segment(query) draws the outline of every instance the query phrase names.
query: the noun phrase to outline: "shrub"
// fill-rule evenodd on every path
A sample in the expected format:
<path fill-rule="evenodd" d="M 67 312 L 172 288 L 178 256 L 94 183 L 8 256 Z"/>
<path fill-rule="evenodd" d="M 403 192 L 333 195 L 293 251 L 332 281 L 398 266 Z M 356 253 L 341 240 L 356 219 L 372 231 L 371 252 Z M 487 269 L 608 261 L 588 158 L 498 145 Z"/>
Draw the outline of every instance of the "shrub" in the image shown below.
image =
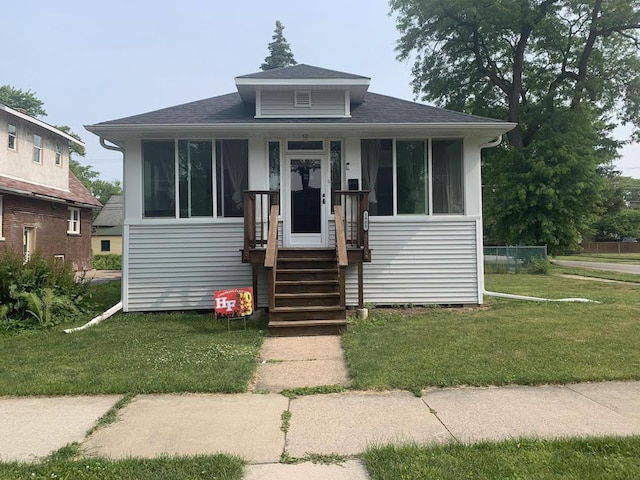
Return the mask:
<path fill-rule="evenodd" d="M 541 274 L 545 275 L 549 273 L 549 260 L 537 257 L 532 257 L 528 266 L 527 267 L 527 273 L 532 274 Z"/>
<path fill-rule="evenodd" d="M 113 254 L 107 254 L 103 255 L 94 255 L 92 258 L 92 268 L 99 270 L 121 270 L 121 255 Z"/>
<path fill-rule="evenodd" d="M 37 252 L 26 262 L 17 250 L 5 246 L 0 249 L 0 329 L 5 330 L 20 328 L 49 327 L 76 317 L 89 308 L 88 284 L 83 281 L 77 281 L 71 264 L 52 259 L 45 259 Z"/>

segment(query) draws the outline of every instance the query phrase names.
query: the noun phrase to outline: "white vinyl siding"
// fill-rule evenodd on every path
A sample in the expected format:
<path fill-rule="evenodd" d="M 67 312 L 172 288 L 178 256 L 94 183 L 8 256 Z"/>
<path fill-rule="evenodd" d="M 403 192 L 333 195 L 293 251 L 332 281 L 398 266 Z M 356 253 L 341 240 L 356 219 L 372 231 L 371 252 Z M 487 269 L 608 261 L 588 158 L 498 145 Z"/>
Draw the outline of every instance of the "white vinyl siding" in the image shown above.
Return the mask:
<path fill-rule="evenodd" d="M 261 103 L 259 111 L 259 117 L 335 117 L 340 118 L 349 115 L 345 110 L 345 91 L 342 90 L 310 91 L 311 105 L 303 108 L 296 107 L 295 100 L 294 90 L 273 91 L 265 90 L 261 92 L 260 99 Z"/>
<path fill-rule="evenodd" d="M 386 220 L 370 217 L 369 243 L 372 253 L 372 263 L 364 263 L 364 302 L 379 305 L 412 304 L 480 304 L 478 296 L 477 220 L 415 222 L 410 221 Z M 357 305 L 357 266 L 347 267 L 347 305 Z"/>
<path fill-rule="evenodd" d="M 165 225 L 130 225 L 125 227 L 128 232 L 128 277 L 125 294 L 127 311 L 147 311 L 213 308 L 213 290 L 252 286 L 251 265 L 241 263 L 241 249 L 243 245 L 243 222 L 221 222 L 213 224 L 199 225 L 195 224 Z"/>

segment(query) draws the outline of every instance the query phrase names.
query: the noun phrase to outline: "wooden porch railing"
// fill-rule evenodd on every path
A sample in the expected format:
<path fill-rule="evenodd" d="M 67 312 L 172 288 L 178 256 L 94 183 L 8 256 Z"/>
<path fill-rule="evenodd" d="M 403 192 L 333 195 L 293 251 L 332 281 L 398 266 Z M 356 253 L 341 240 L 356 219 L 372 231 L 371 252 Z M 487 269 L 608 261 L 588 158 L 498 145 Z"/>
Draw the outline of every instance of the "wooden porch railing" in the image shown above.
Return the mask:
<path fill-rule="evenodd" d="M 248 262 L 250 251 L 257 248 L 266 248 L 268 240 L 267 236 L 271 225 L 271 211 L 273 206 L 279 207 L 279 192 L 271 190 L 253 190 L 244 192 L 244 239 L 243 262 Z M 277 214 L 275 224 L 277 229 Z"/>
<path fill-rule="evenodd" d="M 341 206 L 341 214 L 346 248 L 359 249 L 363 251 L 363 260 L 367 262 L 371 260 L 370 255 L 368 229 L 369 191 L 335 191 L 334 213 L 337 206 Z M 338 229 L 338 218 L 336 215 L 336 234 Z"/>

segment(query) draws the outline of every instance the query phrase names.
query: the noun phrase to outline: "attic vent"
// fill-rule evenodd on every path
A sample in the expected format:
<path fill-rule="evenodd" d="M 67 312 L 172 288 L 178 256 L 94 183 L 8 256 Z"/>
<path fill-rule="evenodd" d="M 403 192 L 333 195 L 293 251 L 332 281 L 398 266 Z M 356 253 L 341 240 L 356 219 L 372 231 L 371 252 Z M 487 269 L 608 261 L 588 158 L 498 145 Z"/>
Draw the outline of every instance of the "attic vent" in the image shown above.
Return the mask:
<path fill-rule="evenodd" d="M 311 90 L 296 90 L 294 93 L 294 107 L 311 107 Z"/>

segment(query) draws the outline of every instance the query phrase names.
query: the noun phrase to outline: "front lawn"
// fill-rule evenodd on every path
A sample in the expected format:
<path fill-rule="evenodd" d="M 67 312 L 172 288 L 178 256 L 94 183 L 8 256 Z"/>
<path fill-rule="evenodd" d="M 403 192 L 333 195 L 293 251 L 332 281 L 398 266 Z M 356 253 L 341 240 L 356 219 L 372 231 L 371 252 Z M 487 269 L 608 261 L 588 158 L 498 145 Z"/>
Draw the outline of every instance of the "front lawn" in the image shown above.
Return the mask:
<path fill-rule="evenodd" d="M 372 480 L 419 480 L 428 479 L 451 480 L 467 479 L 482 480 L 526 479 L 539 480 L 571 479 L 580 480 L 618 479 L 622 480 L 640 478 L 640 437 L 624 438 L 607 438 L 544 440 L 512 440 L 496 443 L 485 442 L 473 445 L 451 444 L 430 447 L 410 446 L 388 446 L 369 449 L 364 456 Z"/>
<path fill-rule="evenodd" d="M 565 383 L 591 381 L 640 379 L 640 357 L 638 353 L 640 338 L 640 285 L 610 284 L 590 281 L 566 279 L 548 275 L 505 274 L 486 276 L 487 289 L 492 291 L 553 298 L 572 297 L 586 297 L 602 302 L 598 304 L 529 302 L 486 297 L 484 307 L 459 309 L 433 308 L 416 313 L 409 309 L 404 311 L 372 310 L 369 319 L 352 324 L 342 338 L 355 389 L 400 388 L 414 391 L 431 386 L 527 384 Z"/>
<path fill-rule="evenodd" d="M 212 314 L 175 312 L 154 314 L 119 314 L 87 330 L 69 334 L 62 331 L 68 324 L 53 329 L 28 331 L 16 334 L 0 336 L 0 348 L 3 360 L 0 364 L 0 395 L 60 395 L 83 394 L 196 392 L 242 392 L 246 390 L 255 368 L 255 360 L 263 339 L 262 324 L 250 319 L 246 332 L 239 323 L 232 324 L 232 331 L 228 333 L 226 321 L 215 321 Z M 119 297 L 116 282 L 93 287 L 102 309 L 114 305 Z"/>

